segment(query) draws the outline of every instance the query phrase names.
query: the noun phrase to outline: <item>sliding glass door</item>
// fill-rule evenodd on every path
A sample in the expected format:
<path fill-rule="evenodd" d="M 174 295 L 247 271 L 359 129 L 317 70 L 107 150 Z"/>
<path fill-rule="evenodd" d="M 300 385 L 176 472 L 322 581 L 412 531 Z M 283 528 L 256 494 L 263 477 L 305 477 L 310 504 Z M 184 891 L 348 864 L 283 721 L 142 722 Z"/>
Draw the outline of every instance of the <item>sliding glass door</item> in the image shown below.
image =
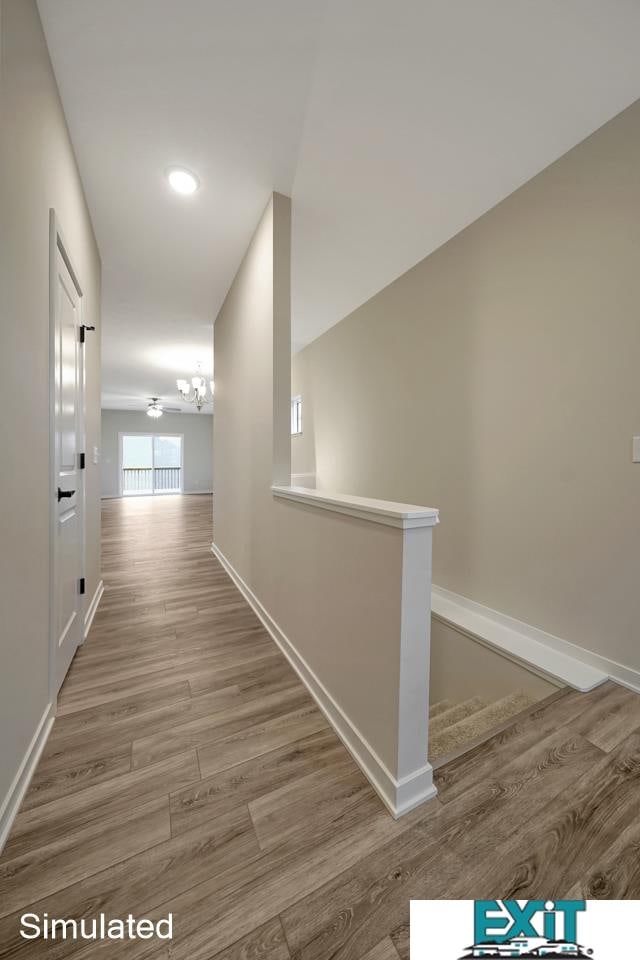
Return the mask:
<path fill-rule="evenodd" d="M 153 439 L 153 473 L 154 493 L 182 493 L 182 436 L 155 435 Z"/>
<path fill-rule="evenodd" d="M 183 488 L 182 446 L 183 438 L 178 435 L 162 435 L 122 434 L 120 438 L 121 490 L 123 496 L 181 493 Z"/>

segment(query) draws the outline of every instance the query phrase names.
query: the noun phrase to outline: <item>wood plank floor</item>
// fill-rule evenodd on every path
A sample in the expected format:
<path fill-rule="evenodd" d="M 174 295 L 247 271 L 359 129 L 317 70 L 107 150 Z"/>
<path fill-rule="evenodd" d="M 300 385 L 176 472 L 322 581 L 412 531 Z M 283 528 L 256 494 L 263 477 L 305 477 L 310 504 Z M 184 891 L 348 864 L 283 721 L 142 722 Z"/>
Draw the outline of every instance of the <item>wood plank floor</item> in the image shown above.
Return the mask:
<path fill-rule="evenodd" d="M 58 718 L 0 862 L 0 958 L 116 957 L 185 960 L 405 960 L 408 956 L 408 906 L 410 898 L 551 897 L 640 898 L 640 697 L 610 682 L 587 695 L 566 691 L 481 746 L 438 770 L 439 797 L 395 824 L 211 552 L 211 497 L 194 496 L 107 501 L 103 508 L 105 594 L 86 645 L 78 652 L 61 693 Z M 175 935 L 171 946 L 152 941 L 107 944 L 25 941 L 19 937 L 19 917 L 25 910 L 57 917 L 174 915 Z"/>

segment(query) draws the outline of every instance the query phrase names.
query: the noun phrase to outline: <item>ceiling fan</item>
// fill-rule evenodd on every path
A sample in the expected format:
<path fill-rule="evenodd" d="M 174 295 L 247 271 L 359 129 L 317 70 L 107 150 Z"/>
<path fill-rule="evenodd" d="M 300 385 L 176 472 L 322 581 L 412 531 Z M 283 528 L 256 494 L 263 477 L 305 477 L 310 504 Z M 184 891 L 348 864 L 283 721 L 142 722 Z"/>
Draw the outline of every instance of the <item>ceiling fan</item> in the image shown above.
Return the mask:
<path fill-rule="evenodd" d="M 168 407 L 159 402 L 161 398 L 155 397 L 149 397 L 150 402 L 147 408 L 147 415 L 152 418 L 156 419 L 162 416 L 164 412 L 170 413 L 173 412 L 181 412 L 180 407 Z"/>

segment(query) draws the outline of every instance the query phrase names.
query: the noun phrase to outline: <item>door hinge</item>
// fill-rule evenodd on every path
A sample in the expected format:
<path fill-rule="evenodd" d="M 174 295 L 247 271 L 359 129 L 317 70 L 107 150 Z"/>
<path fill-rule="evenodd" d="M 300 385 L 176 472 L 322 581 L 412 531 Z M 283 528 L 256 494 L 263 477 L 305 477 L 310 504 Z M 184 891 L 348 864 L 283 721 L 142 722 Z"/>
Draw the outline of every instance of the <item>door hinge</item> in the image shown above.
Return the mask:
<path fill-rule="evenodd" d="M 79 579 L 79 594 L 84 596 L 85 592 L 85 578 L 83 577 Z"/>
<path fill-rule="evenodd" d="M 86 325 L 82 324 L 84 325 L 80 325 L 79 332 L 80 330 L 80 342 L 83 343 L 85 342 L 85 335 L 86 331 L 95 331 L 95 326 L 91 325 Z"/>
<path fill-rule="evenodd" d="M 85 468 L 85 453 L 83 452 L 78 455 L 79 457 L 79 469 L 84 470 Z"/>

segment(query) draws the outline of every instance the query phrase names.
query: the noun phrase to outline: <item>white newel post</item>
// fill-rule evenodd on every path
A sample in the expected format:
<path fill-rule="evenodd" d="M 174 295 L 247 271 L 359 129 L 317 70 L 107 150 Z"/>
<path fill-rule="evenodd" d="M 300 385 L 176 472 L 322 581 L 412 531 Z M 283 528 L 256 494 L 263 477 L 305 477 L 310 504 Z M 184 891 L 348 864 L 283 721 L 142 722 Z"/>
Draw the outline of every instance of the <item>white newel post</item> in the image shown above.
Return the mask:
<path fill-rule="evenodd" d="M 432 769 L 427 760 L 428 732 L 432 568 L 432 531 L 439 518 L 434 510 L 430 515 L 405 522 L 403 533 L 402 566 L 402 603 L 400 633 L 400 670 L 397 767 L 395 775 L 397 785 L 396 810 L 399 815 L 436 793 L 432 780 Z"/>

